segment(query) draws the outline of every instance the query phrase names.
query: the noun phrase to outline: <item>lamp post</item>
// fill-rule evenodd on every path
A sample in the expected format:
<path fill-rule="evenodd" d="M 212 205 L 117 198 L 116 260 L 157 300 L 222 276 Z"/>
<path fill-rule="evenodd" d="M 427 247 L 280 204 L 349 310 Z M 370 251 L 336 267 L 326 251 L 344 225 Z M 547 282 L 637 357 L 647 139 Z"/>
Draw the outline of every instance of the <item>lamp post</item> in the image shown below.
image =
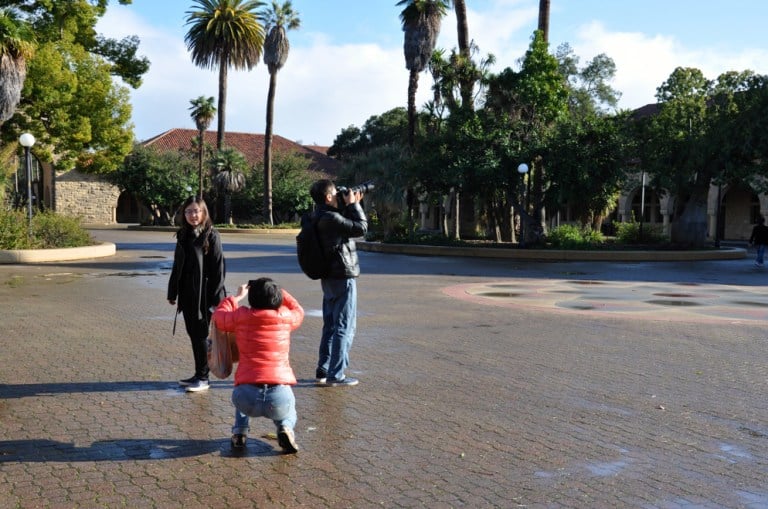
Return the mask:
<path fill-rule="evenodd" d="M 521 176 L 521 191 L 520 210 L 519 214 L 520 220 L 520 238 L 517 244 L 521 247 L 524 247 L 524 219 L 522 213 L 524 205 L 525 197 L 525 176 L 529 169 L 528 165 L 522 162 L 517 169 L 518 172 Z"/>
<path fill-rule="evenodd" d="M 32 206 L 32 192 L 31 181 L 32 179 L 31 170 L 30 149 L 36 141 L 34 136 L 29 133 L 23 133 L 19 138 L 19 143 L 24 147 L 25 153 L 25 159 L 27 194 L 28 216 L 28 228 L 29 234 L 31 237 Z"/>

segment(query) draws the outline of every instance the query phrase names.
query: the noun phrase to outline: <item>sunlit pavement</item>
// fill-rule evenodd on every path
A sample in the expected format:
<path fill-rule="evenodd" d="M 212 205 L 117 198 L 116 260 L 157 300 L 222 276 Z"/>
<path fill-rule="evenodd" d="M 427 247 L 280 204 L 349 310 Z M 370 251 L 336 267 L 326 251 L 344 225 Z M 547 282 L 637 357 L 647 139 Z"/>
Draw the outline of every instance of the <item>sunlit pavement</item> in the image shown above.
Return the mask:
<path fill-rule="evenodd" d="M 184 333 L 172 336 L 173 309 L 164 299 L 174 240 L 169 232 L 97 230 L 97 238 L 118 245 L 115 257 L 74 262 L 0 266 L 0 299 L 3 311 L 3 366 L 0 377 L 0 507 L 570 507 L 768 507 L 768 388 L 765 271 L 752 265 L 752 259 L 693 262 L 538 262 L 362 253 L 358 331 L 349 374 L 362 380 L 352 388 L 316 388 L 312 379 L 321 320 L 319 284 L 298 273 L 292 235 L 224 235 L 229 290 L 258 274 L 278 279 L 305 306 L 308 318 L 293 338 L 292 364 L 297 374 L 298 455 L 281 456 L 269 421 L 254 419 L 246 452 L 238 456 L 229 450 L 232 380 L 214 380 L 208 393 L 185 394 L 174 381 L 191 375 L 191 349 Z"/>

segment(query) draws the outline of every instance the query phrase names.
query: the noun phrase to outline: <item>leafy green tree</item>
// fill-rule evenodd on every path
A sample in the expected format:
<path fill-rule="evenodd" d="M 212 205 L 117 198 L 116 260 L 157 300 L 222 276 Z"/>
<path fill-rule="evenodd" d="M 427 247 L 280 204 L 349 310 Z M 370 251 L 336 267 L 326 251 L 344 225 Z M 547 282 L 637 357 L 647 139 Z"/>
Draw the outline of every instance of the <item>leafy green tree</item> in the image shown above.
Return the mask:
<path fill-rule="evenodd" d="M 542 154 L 546 146 L 546 140 L 559 121 L 566 120 L 568 112 L 568 86 L 555 57 L 548 52 L 548 47 L 541 31 L 535 31 L 531 43 L 521 62 L 521 68 L 518 73 L 508 68 L 489 79 L 486 107 L 493 114 L 507 119 L 510 125 L 511 145 L 515 150 L 509 149 L 519 157 L 518 162 L 527 162 L 531 168 L 527 179 L 533 183 L 531 196 L 533 204 L 531 214 L 524 208 L 518 207 L 522 220 L 528 225 L 524 229 L 527 235 L 544 228 L 544 187 L 546 180 L 544 168 L 545 161 Z"/>
<path fill-rule="evenodd" d="M 291 1 L 287 0 L 281 6 L 277 1 L 273 0 L 271 7 L 267 14 L 266 25 L 268 32 L 264 45 L 264 61 L 268 68 L 270 76 L 267 105 L 264 156 L 264 208 L 263 213 L 267 224 L 273 224 L 272 201 L 272 149 L 274 106 L 277 78 L 277 73 L 286 63 L 290 47 L 286 31 L 300 28 L 300 19 L 297 12 L 293 10 Z"/>
<path fill-rule="evenodd" d="M 211 162 L 218 170 L 214 176 L 212 182 L 217 191 L 225 196 L 224 213 L 225 221 L 229 224 L 233 224 L 231 201 L 232 194 L 242 190 L 246 185 L 246 181 L 245 174 L 248 170 L 247 160 L 243 154 L 233 148 L 225 147 L 216 154 Z"/>
<path fill-rule="evenodd" d="M 294 222 L 302 213 L 312 210 L 313 204 L 309 191 L 312 184 L 318 177 L 310 169 L 310 160 L 304 155 L 294 152 L 279 151 L 274 154 L 273 167 L 274 184 L 273 191 L 273 217 L 276 224 Z M 256 165 L 250 171 L 247 177 L 248 185 L 241 191 L 233 195 L 232 200 L 233 214 L 237 217 L 243 219 L 260 217 L 263 210 L 258 204 L 262 203 L 264 187 L 262 182 L 264 174 L 262 165 Z"/>
<path fill-rule="evenodd" d="M 671 232 L 672 242 L 699 245 L 705 241 L 707 232 L 707 199 L 714 169 L 706 163 L 701 147 L 701 142 L 707 130 L 707 107 L 713 85 L 700 70 L 692 68 L 677 68 L 657 90 L 657 98 L 659 102 L 659 113 L 648 120 L 648 142 L 642 145 L 642 157 L 644 165 L 651 176 L 651 185 L 658 189 L 665 189 L 675 196 L 675 221 Z"/>
<path fill-rule="evenodd" d="M 626 178 L 635 146 L 627 128 L 627 113 L 615 116 L 593 115 L 586 118 L 575 118 L 559 123 L 548 142 L 544 157 L 548 163 L 547 175 L 549 182 L 545 202 L 548 210 L 556 210 L 564 204 L 570 204 L 579 218 L 582 227 L 588 227 L 595 231 L 600 231 L 604 216 L 615 204 Z"/>
<path fill-rule="evenodd" d="M 200 97 L 190 101 L 191 116 L 195 123 L 198 133 L 197 145 L 198 157 L 198 196 L 202 198 L 203 194 L 203 172 L 204 134 L 210 125 L 216 113 L 216 109 L 213 103 L 214 99 L 213 97 L 198 96 Z"/>
<path fill-rule="evenodd" d="M 265 4 L 257 0 L 192 0 L 199 10 L 191 10 L 187 12 L 186 24 L 190 26 L 184 40 L 191 54 L 193 63 L 202 68 L 219 69 L 219 80 L 217 150 L 224 149 L 228 68 L 249 70 L 256 66 L 261 56 L 264 43 L 264 29 L 261 23 L 261 13 L 256 11 Z"/>
<path fill-rule="evenodd" d="M 596 114 L 605 114 L 616 110 L 621 93 L 611 87 L 610 82 L 615 77 L 616 69 L 615 62 L 605 54 L 600 54 L 596 56 L 583 67 L 579 69 L 579 59 L 568 44 L 564 43 L 558 47 L 555 55 L 558 61 L 561 74 L 565 77 L 569 90 L 568 106 L 571 114 L 583 118 Z"/>
<path fill-rule="evenodd" d="M 66 2 L 29 1 L 13 2 L 34 30 L 38 44 L 33 58 L 27 62 L 27 76 L 16 114 L 6 123 L 10 128 L 2 134 L 4 141 L 12 141 L 18 132 L 29 131 L 38 139 L 33 150 L 40 160 L 53 162 L 55 149 L 57 169 L 66 170 L 75 167 L 89 173 L 105 173 L 114 170 L 132 149 L 133 136 L 130 115 L 131 111 L 127 89 L 113 81 L 112 76 L 120 76 L 127 84 L 137 85 L 148 66 L 146 59 L 136 57 L 135 51 L 139 40 L 134 38 L 120 43 L 99 36 L 93 27 L 106 10 L 108 1 L 71 0 Z M 130 4 L 130 0 L 121 0 L 121 4 Z"/>
<path fill-rule="evenodd" d="M 405 138 L 408 126 L 407 110 L 398 106 L 379 115 L 373 115 L 368 118 L 361 129 L 353 126 L 343 129 L 329 149 L 328 154 L 335 157 L 341 161 L 348 161 L 358 156 L 363 155 L 372 149 L 386 145 L 395 144 L 403 145 L 407 142 Z"/>
<path fill-rule="evenodd" d="M 752 71 L 722 73 L 716 80 L 709 80 L 696 68 L 677 68 L 663 85 L 656 90 L 660 109 L 658 114 L 640 123 L 645 142 L 642 147 L 642 161 L 652 177 L 651 184 L 658 189 L 668 190 L 675 198 L 675 220 L 671 233 L 673 242 L 690 245 L 701 245 L 707 240 L 707 200 L 711 185 L 735 182 L 749 182 L 758 189 L 764 189 L 760 176 L 764 176 L 765 135 L 756 131 L 766 126 L 764 101 L 767 77 L 756 75 Z"/>
<path fill-rule="evenodd" d="M 409 146 L 413 148 L 415 140 L 417 114 L 416 109 L 416 94 L 418 87 L 418 75 L 426 69 L 435 48 L 441 25 L 442 19 L 447 14 L 448 0 L 400 0 L 396 5 L 405 7 L 400 15 L 404 37 L 404 43 L 403 47 L 406 67 L 409 71 L 408 100 L 408 138 Z"/>
<path fill-rule="evenodd" d="M 27 72 L 27 62 L 33 55 L 35 42 L 33 33 L 30 26 L 18 16 L 17 11 L 9 8 L 1 8 L 0 13 L 0 126 L 14 114 L 21 97 L 21 93 Z"/>
<path fill-rule="evenodd" d="M 365 140 L 362 134 L 362 130 L 354 125 L 350 125 L 349 127 L 343 128 L 339 135 L 336 136 L 333 143 L 327 152 L 329 156 L 334 157 L 340 161 L 347 161 L 353 157 L 364 150 Z"/>
<path fill-rule="evenodd" d="M 130 155 L 126 157 L 123 163 L 116 171 L 109 174 L 107 178 L 121 190 L 129 192 L 147 206 L 152 212 L 155 224 L 168 225 L 172 223 L 176 209 L 190 194 L 196 182 L 195 162 L 193 158 L 183 152 L 159 151 L 151 147 L 136 145 Z"/>

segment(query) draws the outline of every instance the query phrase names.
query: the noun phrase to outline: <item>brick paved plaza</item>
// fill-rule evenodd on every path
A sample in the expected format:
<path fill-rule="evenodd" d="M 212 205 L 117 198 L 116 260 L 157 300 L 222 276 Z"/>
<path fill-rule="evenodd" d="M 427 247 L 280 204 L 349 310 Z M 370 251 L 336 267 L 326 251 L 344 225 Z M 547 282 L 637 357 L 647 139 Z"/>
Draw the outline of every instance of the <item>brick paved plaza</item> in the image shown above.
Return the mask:
<path fill-rule="evenodd" d="M 298 272 L 292 236 L 223 234 L 230 290 L 259 274 L 273 277 L 298 298 L 308 315 L 292 340 L 292 364 L 298 378 L 296 439 L 301 449 L 297 456 L 281 456 L 269 420 L 253 419 L 247 453 L 235 456 L 229 448 L 232 379 L 214 381 L 208 393 L 182 393 L 175 380 L 191 375 L 192 353 L 183 327 L 172 337 L 173 308 L 164 300 L 174 241 L 171 232 L 94 230 L 95 237 L 118 244 L 115 257 L 38 265 L 0 265 L 3 345 L 0 374 L 0 508 L 213 508 L 524 507 L 547 508 L 768 508 L 768 291 L 764 288 L 768 273 L 752 266 L 752 259 L 714 261 L 621 263 L 587 262 L 552 263 L 361 253 L 358 330 L 349 374 L 362 380 L 355 388 L 317 388 L 312 379 L 320 326 L 320 286 Z"/>

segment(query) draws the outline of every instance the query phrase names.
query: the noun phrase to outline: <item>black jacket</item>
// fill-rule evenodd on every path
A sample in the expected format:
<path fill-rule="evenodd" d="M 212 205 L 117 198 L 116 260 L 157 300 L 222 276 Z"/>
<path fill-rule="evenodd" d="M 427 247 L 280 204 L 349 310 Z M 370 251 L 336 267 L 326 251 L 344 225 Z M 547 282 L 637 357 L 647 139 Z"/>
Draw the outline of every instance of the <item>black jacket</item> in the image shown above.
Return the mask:
<path fill-rule="evenodd" d="M 339 209 L 322 204 L 312 215 L 318 218 L 317 226 L 320 239 L 330 263 L 329 279 L 339 279 L 354 278 L 359 276 L 360 270 L 356 246 L 353 238 L 364 236 L 368 228 L 368 223 L 364 212 L 359 203 L 354 203 Z"/>
<path fill-rule="evenodd" d="M 191 290 L 197 297 L 198 318 L 202 318 L 202 311 L 218 305 L 226 296 L 224 284 L 225 274 L 225 263 L 219 233 L 212 227 L 207 234 L 209 246 L 207 255 L 203 253 L 204 234 L 194 238 L 191 234 L 177 240 L 175 249 L 173 266 L 169 280 L 167 295 L 167 300 L 176 300 L 180 309 L 182 301 L 179 297 L 182 276 L 186 273 L 192 279 L 184 283 L 183 288 L 189 288 L 191 282 Z M 193 260 L 186 260 L 186 254 L 187 250 L 184 243 L 190 243 L 195 256 Z M 185 263 L 192 263 L 191 267 L 184 268 Z"/>
<path fill-rule="evenodd" d="M 756 245 L 768 245 L 768 226 L 763 224 L 759 224 L 753 227 L 752 233 L 750 237 L 749 242 Z"/>

